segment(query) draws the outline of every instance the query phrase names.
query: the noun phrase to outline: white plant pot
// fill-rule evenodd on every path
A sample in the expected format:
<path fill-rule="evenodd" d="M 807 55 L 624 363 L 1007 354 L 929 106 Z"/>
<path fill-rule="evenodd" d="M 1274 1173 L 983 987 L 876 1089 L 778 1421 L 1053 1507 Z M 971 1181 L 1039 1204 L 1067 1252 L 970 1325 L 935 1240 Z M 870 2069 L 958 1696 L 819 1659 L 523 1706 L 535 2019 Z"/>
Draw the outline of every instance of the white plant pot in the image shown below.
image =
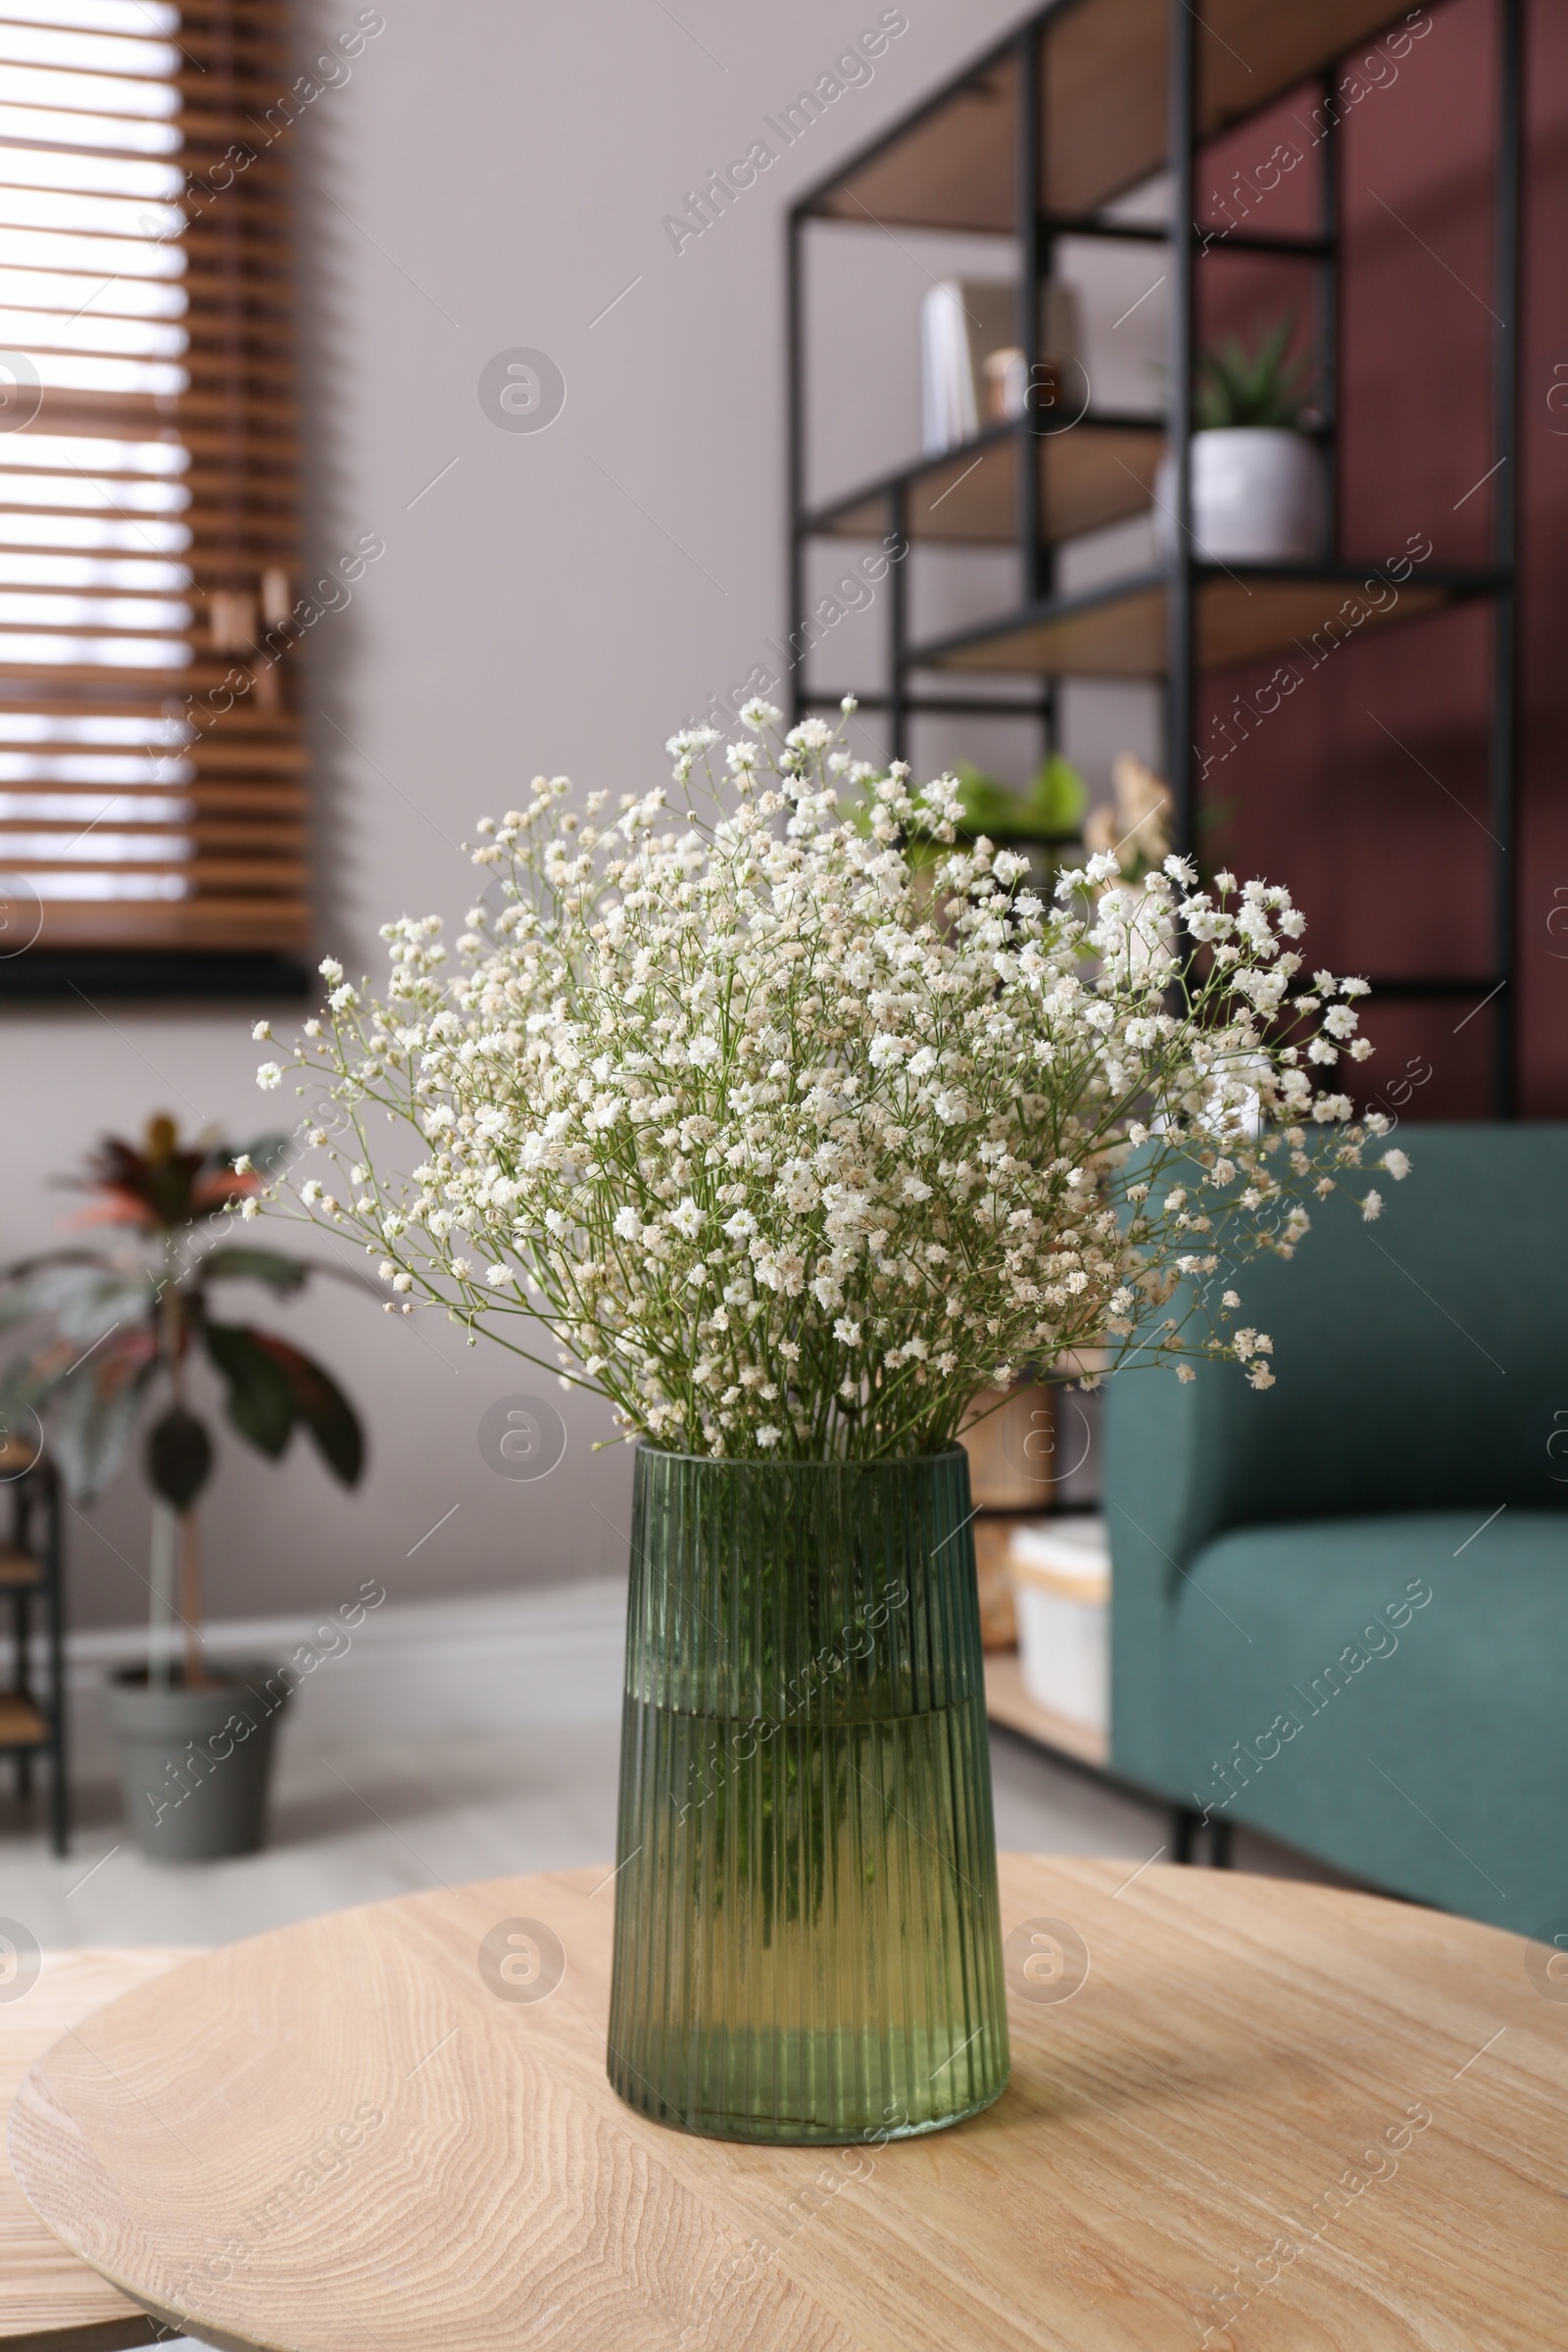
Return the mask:
<path fill-rule="evenodd" d="M 1191 446 L 1193 552 L 1201 560 L 1220 562 L 1303 562 L 1323 555 L 1326 536 L 1326 480 L 1321 450 L 1311 441 L 1292 430 L 1256 427 L 1203 429 L 1193 436 Z M 1176 460 L 1167 454 L 1156 476 L 1155 536 L 1162 553 L 1173 553 L 1177 538 Z"/>

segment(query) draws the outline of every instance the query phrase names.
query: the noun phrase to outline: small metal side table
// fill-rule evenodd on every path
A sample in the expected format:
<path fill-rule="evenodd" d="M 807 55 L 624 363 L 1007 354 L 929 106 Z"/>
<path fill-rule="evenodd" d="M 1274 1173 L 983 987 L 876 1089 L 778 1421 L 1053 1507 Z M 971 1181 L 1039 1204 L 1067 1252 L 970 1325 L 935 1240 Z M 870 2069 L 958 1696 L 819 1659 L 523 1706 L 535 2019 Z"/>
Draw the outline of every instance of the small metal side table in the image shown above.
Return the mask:
<path fill-rule="evenodd" d="M 0 1536 L 0 1602 L 9 1603 L 12 1657 L 9 1683 L 0 1689 L 0 1751 L 13 1756 L 18 1796 L 24 1800 L 32 1795 L 34 1758 L 46 1754 L 50 1767 L 50 1815 L 54 1851 L 64 1856 L 69 1844 L 62 1521 L 58 1474 L 46 1456 L 13 1439 L 0 1440 L 0 1494 L 10 1494 L 10 1540 Z M 45 1688 L 40 1691 L 33 1681 L 34 1603 L 41 1604 L 45 1649 Z"/>

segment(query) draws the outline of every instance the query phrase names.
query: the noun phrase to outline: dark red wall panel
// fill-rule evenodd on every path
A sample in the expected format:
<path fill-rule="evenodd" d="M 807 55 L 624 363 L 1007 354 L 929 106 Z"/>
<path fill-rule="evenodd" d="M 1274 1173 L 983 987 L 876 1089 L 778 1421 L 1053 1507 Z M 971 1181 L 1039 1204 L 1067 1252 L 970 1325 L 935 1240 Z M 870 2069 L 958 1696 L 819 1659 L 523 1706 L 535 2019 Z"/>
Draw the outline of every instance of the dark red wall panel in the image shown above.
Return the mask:
<path fill-rule="evenodd" d="M 1202 860 L 1287 879 L 1309 915 L 1312 959 L 1376 976 L 1417 972 L 1478 978 L 1474 997 L 1384 1004 L 1368 1026 L 1380 1045 L 1367 1085 L 1420 1087 L 1410 1116 L 1490 1116 L 1494 1005 L 1476 1011 L 1490 985 L 1494 849 L 1487 795 L 1493 618 L 1481 604 L 1373 636 L 1369 629 L 1322 660 L 1304 648 L 1287 656 L 1300 682 L 1270 716 L 1244 718 L 1275 665 L 1209 680 L 1199 710 Z M 1496 0 L 1445 0 L 1401 60 L 1380 51 L 1344 105 L 1340 523 L 1343 553 L 1374 564 L 1430 541 L 1432 564 L 1487 564 L 1494 526 L 1492 356 L 1495 318 L 1510 307 L 1494 282 L 1494 194 L 1497 115 Z M 1517 869 L 1522 1108 L 1527 1116 L 1568 1116 L 1568 799 L 1561 778 L 1568 733 L 1568 615 L 1563 550 L 1568 538 L 1568 6 L 1534 0 L 1528 9 L 1525 267 L 1517 489 L 1521 504 L 1521 716 Z M 1249 208 L 1244 225 L 1289 234 L 1308 228 L 1323 148 L 1314 144 L 1313 90 L 1207 153 L 1199 185 L 1212 222 Z M 1228 251 L 1219 238 L 1199 266 L 1200 332 L 1205 340 L 1296 311 L 1306 342 L 1312 323 L 1311 272 Z M 1301 158 L 1274 192 L 1257 191 L 1257 168 L 1281 141 Z"/>

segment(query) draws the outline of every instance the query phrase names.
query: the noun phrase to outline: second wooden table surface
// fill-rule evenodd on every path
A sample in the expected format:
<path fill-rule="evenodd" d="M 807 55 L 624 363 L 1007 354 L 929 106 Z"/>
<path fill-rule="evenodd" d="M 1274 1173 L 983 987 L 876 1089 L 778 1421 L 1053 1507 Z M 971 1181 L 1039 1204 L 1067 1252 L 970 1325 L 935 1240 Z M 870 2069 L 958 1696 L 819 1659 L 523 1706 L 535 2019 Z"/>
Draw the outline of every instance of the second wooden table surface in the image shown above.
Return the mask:
<path fill-rule="evenodd" d="M 1011 1857 L 1002 1865 L 1015 2073 L 1004 2099 L 969 2125 L 925 2139 L 824 2150 L 776 2150 L 691 2139 L 645 2123 L 619 2105 L 603 2074 L 612 1886 L 595 1871 L 496 1882 L 317 1919 L 179 1967 L 79 2026 L 33 2073 L 12 2116 L 12 2155 L 21 2184 L 68 2245 L 144 2303 L 216 2336 L 289 2352 L 642 2352 L 645 2347 L 759 2352 L 1187 2352 L 1203 2345 L 1348 2352 L 1532 2352 L 1568 2342 L 1568 2023 L 1538 1948 L 1480 1926 L 1317 1886 L 1162 1867 Z"/>

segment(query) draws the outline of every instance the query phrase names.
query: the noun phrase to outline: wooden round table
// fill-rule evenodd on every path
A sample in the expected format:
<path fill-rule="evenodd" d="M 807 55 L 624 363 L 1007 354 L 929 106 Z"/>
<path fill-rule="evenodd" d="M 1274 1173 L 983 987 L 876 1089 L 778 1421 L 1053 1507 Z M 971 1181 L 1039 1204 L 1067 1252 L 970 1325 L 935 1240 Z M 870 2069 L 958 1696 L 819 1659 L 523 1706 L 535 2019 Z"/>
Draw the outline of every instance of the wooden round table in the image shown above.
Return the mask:
<path fill-rule="evenodd" d="M 118 1999 L 57 2043 L 27 2078 L 12 2113 L 11 2157 L 24 2193 L 65 2243 L 151 2311 L 218 2342 L 308 2352 L 1189 2352 L 1203 2344 L 1366 2352 L 1534 2352 L 1568 2342 L 1568 2008 L 1544 1948 L 1480 1926 L 1355 1893 L 1237 1874 L 1013 1856 L 1001 1871 L 1015 2067 L 1003 2100 L 966 2126 L 916 2140 L 785 2151 L 686 2137 L 639 2120 L 615 2099 L 603 2071 L 613 1884 L 596 1870 L 501 1881 L 323 1917 L 201 1957 Z"/>

